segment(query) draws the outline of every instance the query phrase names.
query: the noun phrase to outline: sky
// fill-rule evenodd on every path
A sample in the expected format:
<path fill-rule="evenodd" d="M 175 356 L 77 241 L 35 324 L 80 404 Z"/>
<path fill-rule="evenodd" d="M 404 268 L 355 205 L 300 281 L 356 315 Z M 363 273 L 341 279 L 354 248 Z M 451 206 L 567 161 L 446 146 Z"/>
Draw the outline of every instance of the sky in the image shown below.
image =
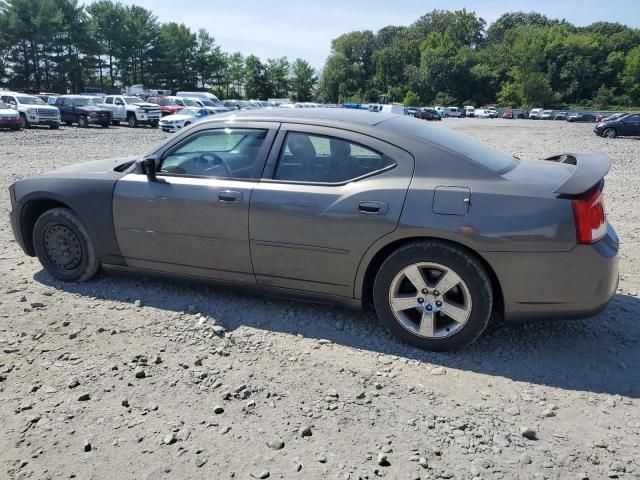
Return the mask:
<path fill-rule="evenodd" d="M 434 9 L 456 10 L 464 8 L 477 14 L 489 23 L 508 11 L 535 11 L 553 18 L 564 19 L 580 27 L 598 21 L 618 22 L 640 29 L 640 0 L 414 0 L 319 0 L 313 2 L 302 0 L 123 0 L 124 4 L 137 4 L 154 12 L 160 21 L 183 23 L 195 30 L 206 28 L 225 52 L 240 52 L 244 55 L 255 54 L 263 60 L 285 56 L 291 59 L 304 58 L 316 68 L 321 69 L 330 50 L 331 40 L 344 33 L 356 30 L 378 30 L 387 25 L 409 25 L 422 15 Z"/>

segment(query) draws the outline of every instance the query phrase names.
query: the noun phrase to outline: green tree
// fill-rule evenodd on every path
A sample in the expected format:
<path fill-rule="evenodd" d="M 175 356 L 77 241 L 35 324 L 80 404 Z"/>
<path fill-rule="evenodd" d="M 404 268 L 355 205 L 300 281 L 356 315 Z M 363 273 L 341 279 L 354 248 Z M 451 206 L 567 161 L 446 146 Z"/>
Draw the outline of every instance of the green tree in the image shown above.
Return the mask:
<path fill-rule="evenodd" d="M 264 99 L 272 97 L 272 89 L 267 76 L 266 66 L 262 63 L 258 57 L 254 55 L 250 55 L 246 57 L 244 64 L 244 72 L 245 94 L 246 97 L 252 99 Z"/>
<path fill-rule="evenodd" d="M 625 87 L 627 95 L 635 102 L 640 102 L 640 46 L 637 46 L 630 51 L 627 55 L 624 69 L 621 75 L 621 84 Z"/>
<path fill-rule="evenodd" d="M 295 101 L 303 102 L 310 101 L 313 95 L 313 90 L 318 80 L 318 78 L 314 70 L 308 62 L 298 57 L 293 63 L 291 69 L 292 72 L 291 83 L 292 96 Z"/>
<path fill-rule="evenodd" d="M 403 102 L 404 106 L 408 107 L 411 106 L 419 106 L 421 102 L 419 97 L 416 93 L 412 91 L 408 91 L 404 98 Z"/>

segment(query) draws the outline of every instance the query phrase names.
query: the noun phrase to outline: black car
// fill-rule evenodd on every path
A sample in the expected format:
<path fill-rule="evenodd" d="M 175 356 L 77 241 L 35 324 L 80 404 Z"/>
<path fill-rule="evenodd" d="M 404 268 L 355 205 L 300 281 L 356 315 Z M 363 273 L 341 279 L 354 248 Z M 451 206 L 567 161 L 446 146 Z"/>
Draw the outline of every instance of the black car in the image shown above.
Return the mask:
<path fill-rule="evenodd" d="M 614 138 L 618 136 L 640 136 L 640 113 L 631 113 L 619 117 L 607 119 L 594 127 L 594 132 L 598 135 L 603 137 Z"/>
<path fill-rule="evenodd" d="M 79 127 L 85 128 L 92 124 L 98 124 L 105 128 L 110 126 L 112 118 L 112 111 L 99 106 L 102 99 L 98 97 L 74 95 L 65 95 L 59 97 L 56 101 L 55 105 L 60 111 L 62 121 L 68 125 L 77 123 Z"/>
<path fill-rule="evenodd" d="M 441 119 L 440 115 L 436 112 L 436 110 L 429 108 L 423 108 L 413 116 L 416 118 L 431 121 L 440 121 Z"/>
<path fill-rule="evenodd" d="M 567 122 L 574 122 L 591 123 L 595 123 L 596 121 L 596 117 L 594 114 L 586 113 L 578 113 L 570 115 L 567 119 Z"/>

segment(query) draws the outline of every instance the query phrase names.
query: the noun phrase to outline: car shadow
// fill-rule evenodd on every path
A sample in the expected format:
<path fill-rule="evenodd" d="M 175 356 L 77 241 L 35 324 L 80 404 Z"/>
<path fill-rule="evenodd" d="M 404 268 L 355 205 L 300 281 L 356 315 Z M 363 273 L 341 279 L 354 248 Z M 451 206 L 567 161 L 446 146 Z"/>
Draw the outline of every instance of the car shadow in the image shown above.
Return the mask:
<path fill-rule="evenodd" d="M 191 311 L 213 316 L 220 325 L 231 331 L 243 326 L 317 339 L 325 339 L 339 345 L 380 354 L 396 356 L 440 366 L 507 378 L 513 380 L 570 390 L 621 395 L 636 398 L 640 396 L 640 297 L 617 294 L 605 311 L 590 319 L 566 321 L 541 320 L 524 323 L 494 323 L 477 342 L 461 351 L 450 353 L 426 352 L 403 343 L 389 334 L 372 313 L 356 312 L 330 305 L 321 305 L 257 295 L 253 292 L 135 276 L 101 275 L 87 283 L 65 283 L 57 281 L 44 271 L 40 271 L 33 278 L 40 283 L 64 291 L 96 299 L 132 303 L 139 299 L 148 307 L 177 312 Z"/>

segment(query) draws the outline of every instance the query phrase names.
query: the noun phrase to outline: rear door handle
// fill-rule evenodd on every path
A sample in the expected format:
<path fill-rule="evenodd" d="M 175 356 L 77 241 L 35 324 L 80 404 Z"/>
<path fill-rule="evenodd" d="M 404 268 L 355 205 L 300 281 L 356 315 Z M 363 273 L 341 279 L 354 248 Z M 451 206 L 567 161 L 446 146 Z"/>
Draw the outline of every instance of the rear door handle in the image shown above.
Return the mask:
<path fill-rule="evenodd" d="M 385 215 L 388 211 L 388 205 L 386 202 L 376 201 L 364 201 L 359 203 L 358 210 L 360 213 L 372 215 Z"/>
<path fill-rule="evenodd" d="M 218 193 L 218 201 L 226 203 L 238 203 L 242 201 L 242 193 L 237 191 L 225 190 Z"/>

